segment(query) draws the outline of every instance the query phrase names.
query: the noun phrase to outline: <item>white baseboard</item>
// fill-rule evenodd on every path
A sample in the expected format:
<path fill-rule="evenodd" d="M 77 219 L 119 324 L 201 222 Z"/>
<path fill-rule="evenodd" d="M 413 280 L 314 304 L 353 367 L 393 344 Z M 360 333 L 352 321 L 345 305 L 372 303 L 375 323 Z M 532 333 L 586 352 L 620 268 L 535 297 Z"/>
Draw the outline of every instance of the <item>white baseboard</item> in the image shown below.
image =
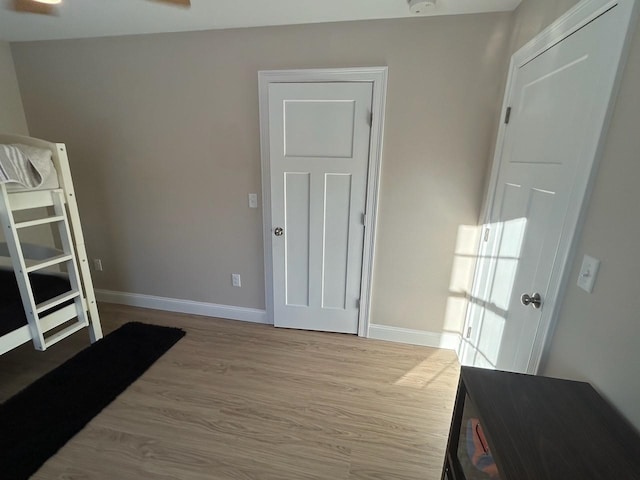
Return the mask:
<path fill-rule="evenodd" d="M 371 324 L 369 327 L 369 338 L 416 345 L 447 349 L 457 351 L 459 348 L 461 340 L 460 334 L 448 332 L 439 333 L 381 325 Z"/>
<path fill-rule="evenodd" d="M 181 313 L 267 324 L 267 315 L 265 310 L 178 299 L 148 295 L 97 289 L 95 292 L 97 300 L 103 302 Z M 456 350 L 460 347 L 461 338 L 459 334 L 447 332 L 439 333 L 372 324 L 369 327 L 369 338 L 430 347 Z"/>
<path fill-rule="evenodd" d="M 220 318 L 244 321 L 264 324 L 269 323 L 267 319 L 266 311 L 264 310 L 185 300 L 141 294 L 137 294 L 97 289 L 95 293 L 98 301 L 173 312 L 206 316 Z"/>

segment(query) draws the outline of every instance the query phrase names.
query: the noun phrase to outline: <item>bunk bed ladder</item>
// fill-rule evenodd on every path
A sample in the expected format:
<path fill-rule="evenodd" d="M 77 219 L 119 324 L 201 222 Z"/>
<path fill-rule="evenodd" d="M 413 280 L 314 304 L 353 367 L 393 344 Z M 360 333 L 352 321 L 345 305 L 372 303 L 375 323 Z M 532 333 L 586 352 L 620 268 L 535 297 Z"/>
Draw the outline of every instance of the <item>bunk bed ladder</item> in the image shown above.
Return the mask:
<path fill-rule="evenodd" d="M 0 185 L 2 200 L 2 208 L 0 208 L 0 218 L 8 247 L 27 319 L 35 348 L 42 351 L 79 330 L 89 325 L 86 302 L 82 294 L 82 285 L 62 190 L 51 190 L 52 200 L 55 215 L 23 222 L 16 222 L 5 185 Z M 28 266 L 20 242 L 19 229 L 46 224 L 58 224 L 63 253 L 53 257 L 41 260 L 34 264 Z M 66 265 L 71 290 L 45 302 L 36 305 L 29 274 L 56 265 Z M 65 326 L 49 336 L 44 335 L 48 332 L 62 326 Z M 51 312 L 56 306 L 60 309 Z M 73 319 L 77 320 L 70 324 Z"/>
<path fill-rule="evenodd" d="M 71 226 L 77 260 L 84 289 L 85 300 L 89 315 L 89 334 L 91 342 L 93 343 L 103 338 L 103 334 L 92 280 L 78 208 L 65 145 L 63 144 L 56 144 L 57 155 L 60 159 L 59 164 L 59 175 L 68 213 L 68 222 Z"/>

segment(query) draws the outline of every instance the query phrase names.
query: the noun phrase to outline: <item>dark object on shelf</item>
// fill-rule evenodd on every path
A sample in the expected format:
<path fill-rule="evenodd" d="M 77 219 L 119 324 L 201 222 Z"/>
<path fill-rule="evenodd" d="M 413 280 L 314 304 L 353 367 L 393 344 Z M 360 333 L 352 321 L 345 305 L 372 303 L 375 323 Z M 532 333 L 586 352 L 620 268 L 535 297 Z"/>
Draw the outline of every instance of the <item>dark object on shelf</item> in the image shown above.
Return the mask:
<path fill-rule="evenodd" d="M 442 476 L 442 480 L 566 480 L 570 479 L 591 480 L 640 480 L 640 435 L 622 416 L 587 383 L 466 367 L 462 367 Z"/>

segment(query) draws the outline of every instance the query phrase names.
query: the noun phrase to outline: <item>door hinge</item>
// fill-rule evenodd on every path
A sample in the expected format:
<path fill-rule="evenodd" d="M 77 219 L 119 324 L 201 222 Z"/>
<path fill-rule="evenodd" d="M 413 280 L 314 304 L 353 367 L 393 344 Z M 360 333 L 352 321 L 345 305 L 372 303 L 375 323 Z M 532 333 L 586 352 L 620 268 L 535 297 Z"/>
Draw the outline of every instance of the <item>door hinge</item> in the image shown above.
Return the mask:
<path fill-rule="evenodd" d="M 362 225 L 366 225 L 366 213 L 362 213 L 361 219 L 362 223 Z"/>
<path fill-rule="evenodd" d="M 373 121 L 373 112 L 369 112 L 369 119 L 368 117 L 369 126 L 372 127 Z"/>
<path fill-rule="evenodd" d="M 512 110 L 512 107 L 507 107 L 505 115 L 504 123 L 507 124 L 509 124 Z"/>
<path fill-rule="evenodd" d="M 468 340 L 471 336 L 472 331 L 472 327 L 470 325 L 467 329 L 466 336 L 466 337 Z"/>
<path fill-rule="evenodd" d="M 485 229 L 484 238 L 484 242 L 488 242 L 490 235 L 490 229 L 488 228 Z"/>
<path fill-rule="evenodd" d="M 360 299 L 356 299 L 356 308 L 359 309 L 360 309 Z"/>

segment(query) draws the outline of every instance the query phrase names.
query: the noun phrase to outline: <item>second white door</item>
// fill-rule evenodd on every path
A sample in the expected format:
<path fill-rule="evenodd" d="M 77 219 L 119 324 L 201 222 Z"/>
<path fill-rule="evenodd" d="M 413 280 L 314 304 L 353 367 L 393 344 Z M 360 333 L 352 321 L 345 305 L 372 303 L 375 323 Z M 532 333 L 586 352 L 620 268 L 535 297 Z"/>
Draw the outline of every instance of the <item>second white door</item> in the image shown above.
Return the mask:
<path fill-rule="evenodd" d="M 629 9 L 617 4 L 544 52 L 519 67 L 513 72 L 512 87 L 508 93 L 512 110 L 508 124 L 504 128 L 502 156 L 494 189 L 491 193 L 492 205 L 483 243 L 469 313 L 462 358 L 463 364 L 537 374 L 543 346 L 557 304 L 560 285 L 569 254 L 572 236 L 575 231 L 608 110 L 621 51 L 626 33 L 622 27 L 628 19 Z"/>
<path fill-rule="evenodd" d="M 271 192 L 274 326 L 357 334 L 363 252 L 364 224 L 372 106 L 372 83 L 336 82 L 332 83 L 272 83 L 268 89 Z"/>

